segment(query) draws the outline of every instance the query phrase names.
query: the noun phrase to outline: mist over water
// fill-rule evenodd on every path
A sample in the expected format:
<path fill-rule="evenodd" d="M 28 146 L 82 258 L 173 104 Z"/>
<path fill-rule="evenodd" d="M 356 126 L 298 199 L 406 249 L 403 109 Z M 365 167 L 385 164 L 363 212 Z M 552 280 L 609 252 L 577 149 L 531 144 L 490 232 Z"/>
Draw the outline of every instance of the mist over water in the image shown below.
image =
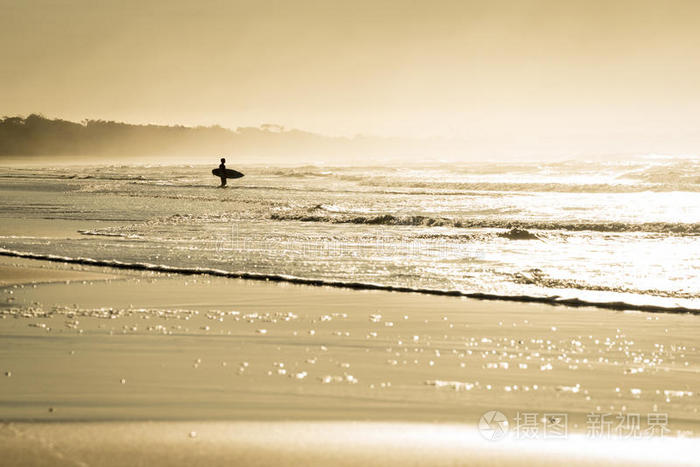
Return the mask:
<path fill-rule="evenodd" d="M 228 189 L 216 189 L 217 181 L 206 166 L 145 166 L 67 167 L 56 169 L 7 168 L 0 171 L 0 215 L 19 224 L 49 220 L 73 221 L 71 235 L 50 236 L 45 233 L 0 236 L 0 247 L 11 251 L 80 258 L 273 275 L 338 282 L 512 296 L 557 297 L 596 303 L 624 302 L 629 304 L 700 309 L 700 161 L 695 158 L 644 157 L 621 161 L 499 164 L 485 163 L 399 167 L 234 167 L 247 175 L 230 183 Z"/>

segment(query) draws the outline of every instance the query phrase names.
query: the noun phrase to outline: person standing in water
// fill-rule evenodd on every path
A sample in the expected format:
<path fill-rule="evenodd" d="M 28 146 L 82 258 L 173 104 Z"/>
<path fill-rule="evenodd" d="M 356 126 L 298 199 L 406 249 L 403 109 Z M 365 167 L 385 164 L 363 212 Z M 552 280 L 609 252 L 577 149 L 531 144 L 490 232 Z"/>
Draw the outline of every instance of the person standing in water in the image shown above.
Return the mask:
<path fill-rule="evenodd" d="M 221 172 L 221 183 L 220 187 L 225 187 L 227 183 L 227 180 L 225 174 L 226 167 L 225 166 L 225 158 L 221 158 L 221 164 L 220 162 L 219 168 Z"/>

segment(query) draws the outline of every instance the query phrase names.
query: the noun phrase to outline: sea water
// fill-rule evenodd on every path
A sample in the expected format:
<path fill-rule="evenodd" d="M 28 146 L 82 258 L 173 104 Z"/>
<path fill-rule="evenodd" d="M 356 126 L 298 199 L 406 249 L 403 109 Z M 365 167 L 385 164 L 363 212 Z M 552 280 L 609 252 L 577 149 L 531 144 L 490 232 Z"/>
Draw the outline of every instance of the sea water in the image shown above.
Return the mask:
<path fill-rule="evenodd" d="M 700 159 L 645 156 L 605 161 L 538 163 L 476 163 L 370 167 L 303 166 L 299 167 L 233 166 L 247 175 L 221 190 L 209 166 L 109 166 L 45 168 L 9 167 L 0 169 L 0 219 L 9 224 L 0 239 L 2 254 L 83 262 L 196 273 L 206 273 L 317 284 L 461 294 L 484 297 L 647 309 L 700 310 Z M 78 221 L 72 235 L 54 235 L 42 228 L 13 232 L 12 225 L 46 225 L 38 220 Z"/>

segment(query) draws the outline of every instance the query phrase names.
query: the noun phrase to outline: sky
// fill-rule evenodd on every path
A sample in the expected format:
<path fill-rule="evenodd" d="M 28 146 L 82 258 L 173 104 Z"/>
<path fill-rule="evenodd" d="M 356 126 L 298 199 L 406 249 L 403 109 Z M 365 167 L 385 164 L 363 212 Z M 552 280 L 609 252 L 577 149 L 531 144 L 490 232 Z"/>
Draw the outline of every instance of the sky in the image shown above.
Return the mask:
<path fill-rule="evenodd" d="M 0 115 L 40 114 L 78 121 L 88 118 L 143 123 L 225 126 L 229 128 L 275 123 L 330 135 L 366 134 L 405 137 L 434 137 L 528 145 L 589 146 L 597 151 L 616 150 L 628 141 L 650 152 L 663 151 L 668 140 L 672 151 L 700 151 L 700 1 L 619 0 L 303 1 L 170 0 L 162 1 L 0 0 Z"/>

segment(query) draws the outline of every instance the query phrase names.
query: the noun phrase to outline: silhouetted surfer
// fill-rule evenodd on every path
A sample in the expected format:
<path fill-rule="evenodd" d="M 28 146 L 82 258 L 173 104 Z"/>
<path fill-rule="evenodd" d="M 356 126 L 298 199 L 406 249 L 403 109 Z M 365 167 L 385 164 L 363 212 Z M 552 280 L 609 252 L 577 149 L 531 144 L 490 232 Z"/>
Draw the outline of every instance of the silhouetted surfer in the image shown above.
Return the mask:
<path fill-rule="evenodd" d="M 231 178 L 235 179 L 240 178 L 245 175 L 233 169 L 227 169 L 225 165 L 226 160 L 223 158 L 221 158 L 221 163 L 218 168 L 212 170 L 212 174 L 219 177 L 221 179 L 221 183 L 220 188 L 225 188 L 227 184 L 227 179 Z"/>
<path fill-rule="evenodd" d="M 225 175 L 225 169 L 226 171 L 225 162 L 225 158 L 221 158 L 221 162 L 219 166 L 219 168 L 221 172 L 221 183 L 220 187 L 225 187 L 227 183 L 227 179 Z"/>

